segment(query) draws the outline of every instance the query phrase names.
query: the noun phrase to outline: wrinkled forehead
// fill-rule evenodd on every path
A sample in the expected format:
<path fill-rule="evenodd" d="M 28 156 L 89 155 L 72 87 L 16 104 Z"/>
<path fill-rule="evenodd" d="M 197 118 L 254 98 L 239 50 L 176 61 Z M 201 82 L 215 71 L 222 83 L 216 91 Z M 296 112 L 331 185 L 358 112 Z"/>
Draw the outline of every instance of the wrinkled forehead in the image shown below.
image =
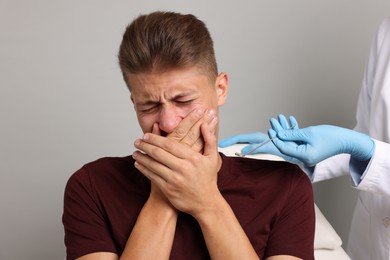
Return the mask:
<path fill-rule="evenodd" d="M 131 92 L 152 94 L 157 91 L 178 91 L 183 92 L 199 90 L 200 91 L 207 86 L 213 88 L 215 81 L 211 81 L 208 75 L 206 75 L 200 71 L 196 68 L 190 68 L 188 69 L 168 70 L 166 71 L 131 74 L 128 75 L 126 79 L 128 83 Z"/>
<path fill-rule="evenodd" d="M 175 77 L 178 80 L 184 78 L 189 79 L 189 73 L 192 77 L 191 80 L 194 80 L 199 77 L 204 78 L 208 80 L 210 86 L 213 86 L 217 77 L 214 73 L 210 73 L 210 71 L 206 71 L 204 67 L 200 66 L 190 66 L 181 68 L 157 69 L 154 69 L 150 71 L 143 72 L 137 73 L 128 73 L 125 77 L 125 81 L 130 92 L 134 91 L 136 87 L 139 87 L 147 81 L 153 80 L 155 81 L 159 79 L 161 80 L 165 79 L 166 80 L 174 80 Z"/>

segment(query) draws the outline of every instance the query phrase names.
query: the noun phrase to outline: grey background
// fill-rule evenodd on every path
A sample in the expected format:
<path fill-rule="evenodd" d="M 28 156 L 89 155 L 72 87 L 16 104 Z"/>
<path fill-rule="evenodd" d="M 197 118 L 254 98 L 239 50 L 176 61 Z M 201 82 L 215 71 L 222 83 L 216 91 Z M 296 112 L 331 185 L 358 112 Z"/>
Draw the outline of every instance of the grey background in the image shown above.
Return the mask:
<path fill-rule="evenodd" d="M 220 70 L 228 72 L 230 79 L 230 98 L 221 111 L 221 138 L 240 132 L 265 131 L 269 128 L 268 119 L 280 113 L 296 115 L 301 126 L 328 123 L 352 128 L 355 123 L 355 108 L 371 40 L 381 20 L 389 15 L 390 1 L 326 0 L 265 1 L 259 0 L 237 1 L 182 1 L 116 1 L 0 0 L 0 233 L 0 259 L 63 259 L 65 255 L 61 220 L 63 191 L 68 177 L 85 163 L 103 156 L 125 156 L 133 151 L 132 141 L 141 135 L 130 101 L 117 64 L 116 55 L 124 28 L 138 14 L 156 10 L 172 10 L 195 14 L 207 24 L 213 36 Z M 316 202 L 346 243 L 350 219 L 356 196 L 346 177 L 315 185 Z"/>

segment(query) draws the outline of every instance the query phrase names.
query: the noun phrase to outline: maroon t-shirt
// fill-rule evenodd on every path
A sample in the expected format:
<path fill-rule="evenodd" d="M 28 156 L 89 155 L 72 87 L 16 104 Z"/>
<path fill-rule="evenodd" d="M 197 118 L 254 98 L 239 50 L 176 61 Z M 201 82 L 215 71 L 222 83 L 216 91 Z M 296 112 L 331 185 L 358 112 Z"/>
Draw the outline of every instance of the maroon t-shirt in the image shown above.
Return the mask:
<path fill-rule="evenodd" d="M 222 167 L 218 175 L 218 186 L 220 191 L 233 210 L 237 218 L 257 253 L 261 259 L 274 255 L 292 255 L 308 260 L 314 259 L 313 247 L 315 220 L 312 186 L 306 175 L 296 166 L 290 163 L 233 157 L 227 157 L 221 154 L 223 160 Z M 130 156 L 121 158 L 103 158 L 91 163 L 87 164 L 71 176 L 65 189 L 63 221 L 65 232 L 65 243 L 67 250 L 67 259 L 73 259 L 94 252 L 112 252 L 121 255 L 139 214 L 150 193 L 150 181 L 134 167 L 134 161 Z M 210 259 L 201 230 L 196 220 L 188 214 L 179 213 L 170 259 Z"/>

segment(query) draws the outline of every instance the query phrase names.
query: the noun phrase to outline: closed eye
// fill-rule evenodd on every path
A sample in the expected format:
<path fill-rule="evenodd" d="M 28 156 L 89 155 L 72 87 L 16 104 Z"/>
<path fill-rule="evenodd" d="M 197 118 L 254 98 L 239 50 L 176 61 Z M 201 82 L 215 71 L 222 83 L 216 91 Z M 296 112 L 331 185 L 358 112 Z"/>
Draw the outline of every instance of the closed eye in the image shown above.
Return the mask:
<path fill-rule="evenodd" d="M 139 112 L 144 113 L 150 113 L 154 111 L 159 108 L 160 105 L 158 104 L 155 105 L 150 107 L 144 108 L 139 109 Z"/>
<path fill-rule="evenodd" d="M 177 100 L 174 102 L 180 105 L 184 105 L 192 103 L 195 99 L 192 99 L 188 100 Z"/>

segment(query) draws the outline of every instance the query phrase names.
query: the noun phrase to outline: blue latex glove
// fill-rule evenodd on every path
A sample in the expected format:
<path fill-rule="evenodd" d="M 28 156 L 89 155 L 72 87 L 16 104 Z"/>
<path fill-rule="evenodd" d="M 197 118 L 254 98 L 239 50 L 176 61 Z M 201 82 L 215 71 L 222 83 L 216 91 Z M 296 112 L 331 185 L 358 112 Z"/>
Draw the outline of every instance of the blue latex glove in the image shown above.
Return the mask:
<path fill-rule="evenodd" d="M 375 147 L 374 142 L 368 135 L 344 128 L 330 125 L 319 125 L 300 129 L 286 130 L 284 126 L 285 122 L 281 121 L 279 116 L 279 121 L 275 119 L 271 119 L 271 124 L 272 128 L 268 132 L 270 137 L 276 137 L 273 141 L 274 145 L 279 149 L 279 151 L 287 156 L 293 157 L 302 162 L 307 166 L 313 166 L 323 160 L 335 155 L 345 153 L 350 154 L 355 160 L 366 161 L 372 157 Z"/>
<path fill-rule="evenodd" d="M 260 132 L 255 133 L 239 134 L 223 139 L 219 141 L 219 147 L 223 148 L 239 143 L 250 143 L 246 146 L 240 151 L 243 153 L 249 152 L 253 149 L 260 143 L 264 142 L 270 138 L 267 134 Z M 256 154 L 262 153 L 275 155 L 280 157 L 287 161 L 297 164 L 303 164 L 303 162 L 291 157 L 281 153 L 275 146 L 272 142 L 270 142 L 251 153 Z M 290 117 L 290 126 L 286 119 L 282 120 L 283 124 L 284 129 L 288 129 L 291 125 L 295 126 L 294 129 L 298 129 L 298 124 L 294 117 Z"/>

